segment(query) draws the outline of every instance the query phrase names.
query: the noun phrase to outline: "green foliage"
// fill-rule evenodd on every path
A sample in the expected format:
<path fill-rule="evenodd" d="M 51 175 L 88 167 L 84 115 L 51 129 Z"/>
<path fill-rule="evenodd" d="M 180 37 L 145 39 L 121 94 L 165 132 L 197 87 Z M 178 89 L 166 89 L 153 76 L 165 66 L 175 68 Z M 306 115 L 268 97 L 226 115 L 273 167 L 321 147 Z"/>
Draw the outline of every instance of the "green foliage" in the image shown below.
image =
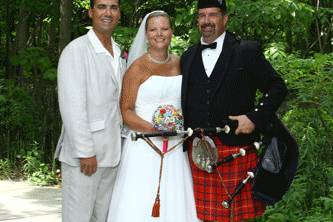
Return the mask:
<path fill-rule="evenodd" d="M 35 137 L 36 133 L 38 130 L 38 125 L 40 125 L 40 121 L 38 111 L 35 107 L 37 107 L 30 90 L 24 87 L 17 86 L 16 87 L 12 81 L 8 80 L 5 82 L 7 86 L 4 91 L 4 100 L 1 102 L 0 100 L 0 115 L 5 118 L 1 118 L 0 125 L 1 138 L 2 142 L 1 145 L 2 149 L 0 153 L 5 154 L 6 157 L 15 162 L 15 157 L 22 151 L 16 147 L 21 147 L 22 141 L 25 141 Z"/>
<path fill-rule="evenodd" d="M 16 55 L 11 58 L 12 64 L 18 65 L 18 69 L 23 70 L 14 78 L 0 79 L 0 113 L 1 117 L 6 117 L 0 119 L 0 137 L 1 143 L 0 157 L 7 157 L 13 164 L 16 160 L 16 156 L 25 153 L 28 148 L 31 141 L 37 141 L 42 145 L 44 161 L 50 161 L 50 154 L 54 152 L 55 142 L 58 132 L 52 133 L 60 127 L 58 111 L 55 86 L 56 82 L 56 68 L 54 63 L 51 59 L 46 50 L 40 47 L 32 47 L 21 51 Z"/>
<path fill-rule="evenodd" d="M 229 29 L 245 38 L 260 39 L 263 43 L 280 42 L 286 42 L 288 49 L 288 51 L 301 50 L 305 53 L 309 53 L 315 48 L 321 50 L 325 47 L 328 52 L 332 49 L 327 38 L 333 30 L 332 22 L 331 20 L 333 11 L 332 6 L 330 7 L 322 3 L 318 9 L 314 6 L 305 1 L 293 0 L 269 1 L 265 0 L 249 1 L 236 0 L 232 1 L 228 1 L 229 9 Z M 325 43 L 320 46 L 319 41 L 324 41 Z M 319 40 L 318 38 L 318 32 L 322 34 Z"/>
<path fill-rule="evenodd" d="M 321 196 L 313 200 L 313 207 L 310 211 L 309 216 L 306 217 L 304 221 L 308 222 L 312 222 L 321 221 L 328 222 L 332 221 L 333 215 L 333 187 L 332 184 L 330 188 L 329 188 L 327 196 Z M 329 168 L 327 170 L 331 172 L 333 168 Z M 333 174 L 330 175 L 333 176 Z"/>
<path fill-rule="evenodd" d="M 54 171 L 50 171 L 48 165 L 44 163 L 40 163 L 37 171 L 28 176 L 28 181 L 29 181 L 36 185 L 43 186 L 54 185 L 58 183 L 58 181 L 56 175 Z"/>
<path fill-rule="evenodd" d="M 5 180 L 11 178 L 13 171 L 12 173 L 12 169 L 11 162 L 7 159 L 0 159 L 0 180 Z"/>
<path fill-rule="evenodd" d="M 88 0 L 82 0 L 84 1 L 80 0 L 74 0 L 73 3 L 74 8 L 81 9 L 83 9 L 88 10 L 90 7 L 90 1 Z"/>
<path fill-rule="evenodd" d="M 286 58 L 287 54 L 286 53 L 286 44 L 282 42 L 273 42 L 267 45 L 265 52 L 265 56 L 271 60 L 275 60 L 280 59 Z M 279 61 L 281 60 L 277 60 Z"/>
<path fill-rule="evenodd" d="M 13 65 L 18 65 L 22 66 L 24 71 L 23 75 L 26 77 L 30 77 L 37 78 L 33 75 L 39 74 L 42 75 L 42 78 L 47 80 L 54 81 L 56 80 L 56 69 L 53 64 L 53 63 L 50 59 L 46 50 L 40 47 L 30 47 L 30 48 L 23 50 L 21 50 L 17 56 L 12 57 L 11 61 Z"/>
<path fill-rule="evenodd" d="M 300 160 L 297 175 L 289 191 L 280 202 L 274 206 L 267 209 L 261 221 L 287 222 L 302 221 L 332 221 L 332 206 L 333 200 L 332 195 L 333 173 L 333 138 L 329 135 L 333 135 L 333 114 L 332 116 L 333 98 L 333 54 L 317 54 L 310 58 L 303 59 L 298 56 L 285 54 L 283 45 L 279 46 L 273 45 L 265 51 L 278 71 L 279 71 L 286 80 L 290 92 L 286 103 L 281 110 L 283 113 L 283 120 L 290 129 L 295 137 L 300 148 Z"/>
<path fill-rule="evenodd" d="M 122 50 L 126 50 L 128 51 L 133 40 L 136 34 L 137 30 L 136 28 L 131 28 L 120 26 L 118 26 L 115 30 L 113 35 L 116 41 L 116 42 L 120 44 L 122 48 Z"/>
<path fill-rule="evenodd" d="M 172 39 L 170 49 L 171 52 L 175 54 L 180 56 L 184 50 L 185 49 L 186 49 L 189 45 L 188 41 L 186 41 L 183 39 L 179 37 L 175 36 Z"/>
<path fill-rule="evenodd" d="M 30 91 L 24 88 L 18 87 L 14 87 L 12 82 L 8 82 L 9 86 L 9 90 L 7 99 L 8 103 L 7 105 L 8 109 L 7 124 L 8 125 L 12 127 L 22 127 L 26 124 L 32 124 L 35 122 L 33 112 L 34 114 L 34 110 L 35 104 L 31 96 Z M 29 128 L 32 130 L 35 128 Z"/>
<path fill-rule="evenodd" d="M 191 45 L 199 41 L 200 35 L 196 26 L 196 20 L 197 10 L 196 8 L 197 4 L 195 0 L 194 2 L 186 7 L 181 8 L 177 8 L 176 11 L 177 12 L 174 23 L 175 25 L 175 34 L 187 41 L 187 45 Z M 183 48 L 186 49 L 187 47 Z"/>
<path fill-rule="evenodd" d="M 31 146 L 31 148 L 24 157 L 24 162 L 23 169 L 25 177 L 31 182 L 37 185 L 42 185 L 40 186 L 56 184 L 58 182 L 57 179 L 56 174 L 52 168 L 49 165 L 42 162 L 41 158 L 43 154 L 40 149 L 38 143 L 34 142 Z"/>
<path fill-rule="evenodd" d="M 6 108 L 5 106 L 7 98 L 6 97 L 6 93 L 7 89 L 5 83 L 6 81 L 0 77 L 0 116 L 4 118 L 0 118 L 0 128 L 4 128 L 5 126 L 5 121 L 6 121 L 4 117 L 6 116 L 5 114 Z"/>

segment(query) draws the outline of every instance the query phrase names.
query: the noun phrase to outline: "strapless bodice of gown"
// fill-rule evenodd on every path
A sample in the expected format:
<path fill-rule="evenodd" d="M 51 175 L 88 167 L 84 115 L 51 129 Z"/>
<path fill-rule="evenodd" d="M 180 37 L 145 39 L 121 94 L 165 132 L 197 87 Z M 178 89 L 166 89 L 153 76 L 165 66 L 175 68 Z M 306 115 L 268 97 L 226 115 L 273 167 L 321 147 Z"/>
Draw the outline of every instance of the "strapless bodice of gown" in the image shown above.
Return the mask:
<path fill-rule="evenodd" d="M 142 118 L 149 122 L 153 121 L 151 120 L 154 113 L 158 106 L 163 105 L 173 105 L 177 109 L 181 110 L 181 99 L 180 101 L 181 93 L 181 87 L 182 77 L 181 75 L 173 76 L 167 76 L 151 75 L 146 81 L 141 84 L 139 88 L 135 105 L 135 112 Z"/>

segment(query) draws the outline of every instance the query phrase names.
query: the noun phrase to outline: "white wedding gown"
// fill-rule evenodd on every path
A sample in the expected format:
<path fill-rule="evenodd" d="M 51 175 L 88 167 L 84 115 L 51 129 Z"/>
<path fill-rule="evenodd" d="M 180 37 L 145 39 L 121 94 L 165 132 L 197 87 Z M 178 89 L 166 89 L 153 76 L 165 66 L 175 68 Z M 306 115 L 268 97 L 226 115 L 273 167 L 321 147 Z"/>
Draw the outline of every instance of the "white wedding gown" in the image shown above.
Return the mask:
<path fill-rule="evenodd" d="M 160 157 L 146 142 L 141 139 L 132 142 L 129 135 L 125 140 L 117 177 L 109 210 L 108 222 L 198 222 L 196 214 L 191 173 L 187 155 L 182 149 L 182 145 L 178 146 L 176 149 L 165 155 L 164 159 L 160 190 L 160 217 L 152 217 L 151 215 L 157 191 L 160 165 Z M 164 76 L 152 76 L 140 85 L 138 92 L 135 106 L 135 110 L 138 115 L 147 121 L 151 122 L 153 114 L 158 106 L 170 104 L 179 109 L 181 108 L 180 98 L 182 75 L 168 77 Z M 181 137 L 170 137 L 169 142 L 169 148 L 179 141 Z M 162 139 L 156 137 L 151 139 L 161 150 L 162 144 Z"/>

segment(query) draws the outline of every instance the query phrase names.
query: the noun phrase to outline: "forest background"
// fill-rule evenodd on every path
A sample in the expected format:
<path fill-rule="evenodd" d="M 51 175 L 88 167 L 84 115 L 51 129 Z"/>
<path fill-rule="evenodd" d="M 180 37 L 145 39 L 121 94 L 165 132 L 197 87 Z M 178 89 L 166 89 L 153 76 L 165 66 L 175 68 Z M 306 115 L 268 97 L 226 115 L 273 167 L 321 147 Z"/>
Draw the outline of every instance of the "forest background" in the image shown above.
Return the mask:
<path fill-rule="evenodd" d="M 229 14 L 228 30 L 245 39 L 255 39 L 261 41 L 267 58 L 286 81 L 289 91 L 288 97 L 279 111 L 279 115 L 297 139 L 300 149 L 300 159 L 297 174 L 289 191 L 280 202 L 268 208 L 260 221 L 307 221 L 332 221 L 333 215 L 333 43 L 333 0 L 228 0 Z M 57 100 L 56 71 L 59 54 L 69 41 L 87 32 L 91 22 L 86 14 L 90 1 L 82 0 L 0 0 L 0 95 L 0 179 L 8 179 L 23 178 L 40 185 L 54 184 L 59 182 L 58 170 L 59 164 L 53 158 L 54 152 L 61 126 Z M 199 37 L 196 27 L 196 1 L 182 0 L 121 0 L 122 15 L 121 24 L 115 32 L 114 36 L 124 49 L 128 50 L 142 17 L 151 10 L 162 9 L 169 13 L 174 25 L 174 35 L 171 50 L 179 55 L 192 44 L 198 41 Z"/>

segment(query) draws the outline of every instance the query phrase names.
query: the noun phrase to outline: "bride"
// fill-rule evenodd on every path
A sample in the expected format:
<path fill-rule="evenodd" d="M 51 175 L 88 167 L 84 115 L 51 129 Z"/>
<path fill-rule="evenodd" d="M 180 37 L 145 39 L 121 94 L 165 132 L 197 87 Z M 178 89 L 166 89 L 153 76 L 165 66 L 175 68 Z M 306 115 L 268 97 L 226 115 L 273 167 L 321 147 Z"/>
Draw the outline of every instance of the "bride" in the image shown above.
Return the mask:
<path fill-rule="evenodd" d="M 151 221 L 166 222 L 194 222 L 198 221 L 196 214 L 193 192 L 192 179 L 187 155 L 182 150 L 182 145 L 164 155 L 163 168 L 159 185 L 160 167 L 160 156 L 144 140 L 132 141 L 128 135 L 124 142 L 122 156 L 109 210 L 108 222 L 147 222 Z M 152 123 L 153 114 L 160 105 L 171 105 L 177 109 L 181 109 L 180 99 L 182 78 L 180 71 L 179 58 L 168 53 L 168 49 L 173 33 L 168 14 L 163 11 L 153 11 L 145 16 L 130 50 L 129 59 L 129 68 L 124 76 L 121 100 L 121 109 L 124 123 L 131 131 L 148 132 L 156 131 Z M 182 139 L 179 137 L 169 137 L 169 148 L 177 143 Z M 157 137 L 151 140 L 161 149 L 163 142 L 161 138 Z M 152 209 L 156 207 L 156 204 L 160 206 L 158 215 L 152 213 Z M 156 192 L 159 187 L 159 204 L 156 198 Z"/>

